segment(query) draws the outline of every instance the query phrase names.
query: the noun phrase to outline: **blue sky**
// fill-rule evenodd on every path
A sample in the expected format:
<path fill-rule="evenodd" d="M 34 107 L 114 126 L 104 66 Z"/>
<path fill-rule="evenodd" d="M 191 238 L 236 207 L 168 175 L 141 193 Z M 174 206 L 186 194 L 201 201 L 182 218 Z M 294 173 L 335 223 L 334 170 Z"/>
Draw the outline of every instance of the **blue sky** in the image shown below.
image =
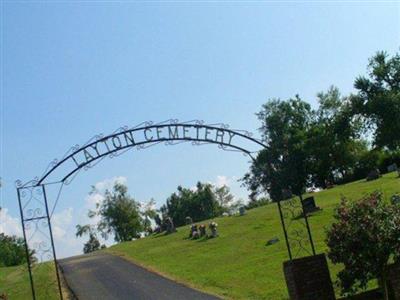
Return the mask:
<path fill-rule="evenodd" d="M 208 123 L 228 123 L 233 127 L 256 132 L 260 124 L 255 115 L 268 98 L 288 98 L 297 94 L 315 106 L 315 94 L 334 84 L 345 94 L 352 92 L 355 77 L 366 72 L 367 61 L 377 50 L 385 50 L 392 54 L 400 49 L 400 4 L 393 2 L 360 3 L 308 2 L 198 2 L 74 2 L 2 1 L 2 54 L 1 141 L 1 204 L 8 210 L 2 213 L 2 229 L 9 233 L 18 233 L 19 214 L 14 183 L 16 179 L 27 181 L 42 173 L 51 159 L 62 156 L 72 145 L 82 144 L 98 132 L 107 134 L 124 125 L 132 126 L 147 120 L 162 121 L 172 118 L 183 120 L 202 119 Z M 87 195 L 92 184 L 106 186 L 117 179 L 126 182 L 132 195 L 141 202 L 154 197 L 159 205 L 180 185 L 193 187 L 197 180 L 229 184 L 236 195 L 244 198 L 247 194 L 236 181 L 248 170 L 249 160 L 241 154 L 225 152 L 214 146 L 179 145 L 174 147 L 161 145 L 144 151 L 131 151 L 118 158 L 108 159 L 89 171 L 82 173 L 64 191 L 55 212 L 58 219 L 61 256 L 76 254 L 81 248 L 81 242 L 72 241 L 75 223 L 84 221 L 84 213 L 93 202 Z"/>

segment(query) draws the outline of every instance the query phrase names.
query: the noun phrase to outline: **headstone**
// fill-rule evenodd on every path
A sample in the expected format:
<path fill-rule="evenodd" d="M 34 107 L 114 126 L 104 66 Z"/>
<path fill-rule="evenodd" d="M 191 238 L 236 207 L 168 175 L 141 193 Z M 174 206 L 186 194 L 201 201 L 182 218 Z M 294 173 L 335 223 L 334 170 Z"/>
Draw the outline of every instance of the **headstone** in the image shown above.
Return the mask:
<path fill-rule="evenodd" d="M 325 180 L 325 185 L 327 189 L 330 189 L 334 187 L 334 185 L 331 181 L 327 180 Z"/>
<path fill-rule="evenodd" d="M 335 300 L 335 296 L 333 286 L 331 280 L 325 253 L 313 256 L 305 257 L 284 262 L 283 266 L 285 278 L 289 294 L 291 300 L 307 300 L 314 299 Z"/>
<path fill-rule="evenodd" d="M 192 234 L 192 238 L 194 239 L 198 239 L 199 237 L 199 232 L 197 231 L 193 231 Z"/>
<path fill-rule="evenodd" d="M 304 213 L 307 214 L 320 210 L 320 208 L 316 206 L 314 197 L 307 197 L 309 198 L 305 198 L 302 202 Z"/>
<path fill-rule="evenodd" d="M 186 225 L 194 224 L 193 223 L 193 221 L 191 217 L 189 216 L 188 215 L 185 219 Z"/>
<path fill-rule="evenodd" d="M 196 224 L 192 224 L 190 228 L 189 238 L 193 238 L 193 233 L 198 231 L 197 225 Z"/>
<path fill-rule="evenodd" d="M 210 237 L 214 238 L 218 236 L 217 229 L 218 224 L 214 222 L 212 222 L 209 224 L 209 228 L 211 232 L 211 236 Z"/>
<path fill-rule="evenodd" d="M 371 171 L 370 171 L 367 176 L 366 180 L 369 181 L 378 179 L 380 177 L 380 173 L 378 169 L 376 169 Z"/>
<path fill-rule="evenodd" d="M 398 167 L 397 169 L 397 165 L 398 164 L 394 163 L 392 164 L 387 167 L 387 171 L 390 172 L 392 172 L 397 171 Z"/>
<path fill-rule="evenodd" d="M 206 235 L 206 226 L 203 224 L 202 223 L 199 227 L 200 238 L 201 237 L 207 236 Z"/>
<path fill-rule="evenodd" d="M 279 238 L 275 237 L 267 241 L 266 246 L 269 246 L 274 244 L 278 242 L 279 242 Z"/>
<path fill-rule="evenodd" d="M 176 232 L 175 225 L 174 227 L 173 221 L 171 217 L 168 217 L 166 220 L 166 230 L 167 234 L 169 234 L 175 232 Z"/>
<path fill-rule="evenodd" d="M 243 206 L 242 205 L 239 209 L 240 216 L 243 216 L 245 213 L 245 207 Z"/>
<path fill-rule="evenodd" d="M 221 215 L 224 217 L 228 217 L 229 215 L 229 213 L 225 212 Z"/>

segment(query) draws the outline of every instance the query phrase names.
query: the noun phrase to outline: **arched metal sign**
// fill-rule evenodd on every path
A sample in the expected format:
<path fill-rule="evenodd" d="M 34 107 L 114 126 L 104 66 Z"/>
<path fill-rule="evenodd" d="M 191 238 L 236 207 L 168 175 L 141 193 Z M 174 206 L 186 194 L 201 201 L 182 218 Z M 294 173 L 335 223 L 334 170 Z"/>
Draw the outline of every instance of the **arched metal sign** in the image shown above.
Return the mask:
<path fill-rule="evenodd" d="M 239 151 L 252 157 L 251 154 L 257 152 L 254 145 L 261 149 L 266 146 L 259 140 L 253 137 L 251 133 L 247 131 L 230 129 L 228 125 L 224 124 L 218 124 L 206 125 L 201 121 L 194 121 L 181 123 L 176 120 L 169 120 L 169 121 L 156 124 L 152 122 L 146 122 L 132 128 L 122 127 L 112 134 L 105 136 L 96 134 L 95 138 L 82 146 L 75 146 L 60 160 L 53 161 L 49 168 L 37 181 L 38 184 L 42 184 L 61 166 L 67 167 L 68 171 L 64 171 L 64 175 L 59 180 L 64 181 L 72 176 L 83 167 L 88 168 L 99 160 L 107 156 L 112 157 L 119 154 L 124 151 L 131 148 L 143 149 L 149 146 L 161 143 L 168 145 L 184 142 L 192 142 L 193 145 L 212 144 L 217 144 L 221 149 L 228 150 Z M 249 147 L 249 141 L 254 147 Z"/>
<path fill-rule="evenodd" d="M 180 122 L 174 118 L 161 123 L 145 122 L 133 127 L 122 127 L 107 136 L 101 134 L 97 135 L 81 146 L 76 145 L 68 150 L 62 158 L 53 160 L 42 175 L 24 184 L 20 180 L 16 182 L 21 219 L 26 248 L 29 275 L 33 299 L 46 298 L 55 291 L 47 290 L 44 295 L 38 295 L 36 288 L 35 275 L 38 267 L 47 267 L 54 271 L 55 275 L 56 285 L 48 284 L 49 289 L 54 285 L 58 291 L 61 300 L 62 298 L 61 287 L 51 223 L 51 218 L 64 185 L 68 185 L 81 170 L 86 170 L 94 166 L 106 157 L 112 158 L 118 156 L 131 149 L 141 150 L 162 143 L 166 145 L 174 145 L 188 142 L 194 145 L 216 144 L 221 150 L 241 152 L 254 160 L 253 155 L 267 147 L 261 140 L 257 139 L 248 131 L 232 129 L 227 124 L 206 124 L 202 121 L 197 120 L 186 122 Z M 59 191 L 52 208 L 48 204 L 48 200 L 46 192 L 46 186 L 59 184 Z M 281 213 L 282 224 L 290 257 L 290 245 L 283 218 Z M 33 264 L 33 256 L 40 262 L 47 262 L 39 264 Z"/>

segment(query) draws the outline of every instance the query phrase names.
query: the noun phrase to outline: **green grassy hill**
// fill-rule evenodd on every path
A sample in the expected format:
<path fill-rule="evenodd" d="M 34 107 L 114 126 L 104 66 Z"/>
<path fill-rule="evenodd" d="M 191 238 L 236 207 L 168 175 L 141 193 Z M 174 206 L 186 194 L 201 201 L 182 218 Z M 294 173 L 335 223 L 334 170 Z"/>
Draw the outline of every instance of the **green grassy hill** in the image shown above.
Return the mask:
<path fill-rule="evenodd" d="M 219 225 L 219 237 L 215 239 L 207 239 L 193 240 L 187 239 L 189 231 L 189 226 L 179 227 L 177 233 L 168 236 L 158 235 L 131 242 L 122 243 L 112 247 L 108 251 L 124 257 L 144 266 L 149 269 L 188 285 L 230 299 L 288 299 L 282 268 L 282 262 L 288 258 L 276 203 L 266 206 L 248 211 L 245 216 L 222 217 L 214 219 Z M 323 210 L 310 217 L 310 224 L 317 252 L 326 252 L 325 229 L 332 221 L 333 210 L 343 196 L 355 200 L 367 193 L 377 190 L 382 191 L 387 199 L 393 194 L 400 191 L 400 181 L 395 173 L 390 173 L 375 181 L 368 182 L 364 180 L 340 186 L 314 194 L 317 203 Z M 266 246 L 266 241 L 276 236 L 281 241 L 271 246 Z M 333 281 L 340 267 L 330 265 L 330 269 Z"/>
<path fill-rule="evenodd" d="M 26 300 L 32 298 L 31 288 L 30 286 L 27 265 L 23 265 L 10 267 L 0 267 L 0 294 L 5 293 L 10 300 Z M 59 296 L 57 287 L 55 274 L 51 268 L 54 266 L 51 262 L 35 265 L 32 271 L 34 275 L 35 283 L 35 289 L 37 292 L 37 299 L 48 300 L 59 299 Z M 69 295 L 66 290 L 63 290 L 64 299 L 69 299 Z"/>

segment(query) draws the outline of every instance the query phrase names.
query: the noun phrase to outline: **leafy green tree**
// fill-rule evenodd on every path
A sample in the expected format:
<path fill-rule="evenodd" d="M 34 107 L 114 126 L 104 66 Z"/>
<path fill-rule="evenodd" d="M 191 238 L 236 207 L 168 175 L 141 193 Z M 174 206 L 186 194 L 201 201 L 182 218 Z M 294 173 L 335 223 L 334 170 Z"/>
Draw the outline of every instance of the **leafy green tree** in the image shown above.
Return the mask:
<path fill-rule="evenodd" d="M 198 181 L 195 191 L 179 186 L 176 193 L 174 193 L 167 199 L 166 204 L 161 207 L 162 214 L 171 217 L 176 226 L 180 226 L 184 225 L 186 221 L 186 217 L 190 216 L 194 222 L 196 222 L 215 217 L 222 213 L 222 208 L 217 200 L 211 184 L 205 184 Z"/>
<path fill-rule="evenodd" d="M 115 183 L 111 191 L 107 189 L 104 193 L 104 200 L 101 202 L 96 204 L 95 210 L 89 210 L 88 217 L 92 219 L 98 217 L 101 219 L 94 225 L 77 225 L 76 229 L 77 229 L 76 235 L 80 236 L 84 234 L 89 234 L 88 249 L 92 249 L 92 245 L 96 246 L 95 237 L 97 240 L 96 232 L 98 232 L 106 239 L 111 235 L 113 236 L 115 241 L 118 242 L 129 241 L 133 239 L 139 238 L 144 229 L 144 223 L 139 208 L 139 204 L 128 194 L 128 190 L 126 186 L 119 183 Z M 93 187 L 91 193 L 98 193 L 100 192 Z"/>
<path fill-rule="evenodd" d="M 89 235 L 89 239 L 88 240 L 84 245 L 83 252 L 86 254 L 100 249 L 100 243 L 97 237 L 95 226 L 87 224 L 88 225 L 81 226 L 83 225 L 77 225 L 76 228 L 76 236 L 79 237 L 85 235 Z"/>
<path fill-rule="evenodd" d="M 284 101 L 273 99 L 264 104 L 261 111 L 257 115 L 262 124 L 260 129 L 264 143 L 268 146 L 259 153 L 252 165 L 249 172 L 243 178 L 245 184 L 251 191 L 250 197 L 254 198 L 259 194 L 267 192 L 273 201 L 277 201 L 283 198 L 283 190 L 288 189 L 293 193 L 297 195 L 301 195 L 310 183 L 310 160 L 309 149 L 307 143 L 307 133 L 310 128 L 312 121 L 312 111 L 310 105 L 297 97 Z"/>
<path fill-rule="evenodd" d="M 360 149 L 364 147 L 365 143 L 359 139 L 361 126 L 360 122 L 353 117 L 350 103 L 347 98 L 341 96 L 339 91 L 336 87 L 331 86 L 326 93 L 322 92 L 317 95 L 319 104 L 319 108 L 313 115 L 313 121 L 307 133 L 307 142 L 310 155 L 310 163 L 312 167 L 312 181 L 315 186 L 325 188 L 327 183 L 333 183 L 351 176 L 352 172 L 357 161 Z"/>
<path fill-rule="evenodd" d="M 86 254 L 100 249 L 100 243 L 96 236 L 92 234 L 89 235 L 89 239 L 84 245 L 83 252 Z"/>
<path fill-rule="evenodd" d="M 155 201 L 154 199 L 150 199 L 150 201 L 142 205 L 142 212 L 141 212 L 144 219 L 143 222 L 144 231 L 148 233 L 150 233 L 152 232 L 151 221 L 152 219 L 155 220 L 157 215 L 157 211 L 155 209 Z"/>
<path fill-rule="evenodd" d="M 98 230 L 102 233 L 104 237 L 108 237 L 109 234 L 113 235 L 116 242 L 128 241 L 134 239 L 140 238 L 140 234 L 143 230 L 143 221 L 140 212 L 138 203 L 128 194 L 128 190 L 126 186 L 116 182 L 112 191 L 106 190 L 104 195 L 104 199 L 98 207 L 96 215 L 100 216 L 100 220 L 97 226 Z"/>
<path fill-rule="evenodd" d="M 339 284 L 341 288 L 342 294 L 353 294 L 359 289 L 365 289 L 369 280 L 379 278 L 385 294 L 385 299 L 388 299 L 387 274 L 387 267 L 391 260 L 400 261 L 400 206 L 396 205 L 390 205 L 383 200 L 380 193 L 376 192 L 355 202 L 350 202 L 344 199 L 336 210 L 334 215 L 335 221 L 332 226 L 327 232 L 327 244 L 329 248 L 328 256 L 334 264 L 342 264 L 345 268 L 338 273 Z"/>
<path fill-rule="evenodd" d="M 248 210 L 259 207 L 267 205 L 272 202 L 269 200 L 271 199 L 264 197 L 259 197 L 261 198 L 256 198 L 250 199 L 250 200 L 245 207 Z"/>
<path fill-rule="evenodd" d="M 368 77 L 361 76 L 356 79 L 354 85 L 358 92 L 352 99 L 353 113 L 364 117 L 368 128 L 373 130 L 374 136 L 374 145 L 377 147 L 386 147 L 392 150 L 400 148 L 400 54 L 397 52 L 392 58 L 385 52 L 379 52 L 369 60 L 368 68 Z"/>
<path fill-rule="evenodd" d="M 13 266 L 22 264 L 26 262 L 26 258 L 25 245 L 23 238 L 19 238 L 15 236 L 10 236 L 3 234 L 5 233 L 0 233 L 0 266 Z"/>
<path fill-rule="evenodd" d="M 234 200 L 234 196 L 233 195 L 230 191 L 230 189 L 228 186 L 224 185 L 220 187 L 215 187 L 214 192 L 216 199 L 220 206 L 224 211 L 227 211 L 228 210 L 230 205 L 232 204 Z"/>

